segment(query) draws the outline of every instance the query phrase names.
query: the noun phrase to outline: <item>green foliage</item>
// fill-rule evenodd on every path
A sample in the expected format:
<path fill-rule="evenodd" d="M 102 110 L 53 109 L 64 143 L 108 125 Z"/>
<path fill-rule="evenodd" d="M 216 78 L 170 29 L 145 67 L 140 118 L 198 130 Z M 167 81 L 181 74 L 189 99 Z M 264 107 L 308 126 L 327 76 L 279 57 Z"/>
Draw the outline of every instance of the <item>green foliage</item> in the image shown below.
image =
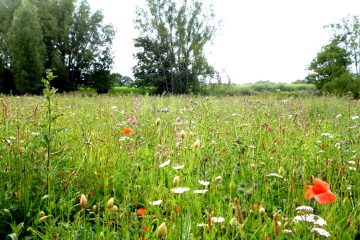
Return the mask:
<path fill-rule="evenodd" d="M 8 32 L 8 39 L 10 52 L 13 65 L 13 71 L 15 78 L 15 85 L 18 93 L 40 93 L 42 88 L 41 79 L 43 70 L 44 54 L 44 47 L 41 29 L 38 19 L 37 10 L 31 1 L 27 0 L 24 0 L 15 12 L 11 25 Z"/>
<path fill-rule="evenodd" d="M 40 59 L 42 67 L 40 73 L 45 69 L 52 69 L 57 78 L 51 84 L 61 92 L 66 91 L 73 91 L 79 89 L 79 87 L 90 83 L 86 77 L 101 71 L 110 71 L 113 61 L 111 49 L 115 33 L 114 29 L 112 25 L 105 25 L 103 22 L 104 17 L 101 11 L 92 12 L 89 5 L 86 0 L 79 1 L 77 4 L 75 0 L 55 0 L 27 1 L 32 3 L 33 13 L 37 13 L 36 20 L 36 30 L 10 28 L 15 12 L 21 7 L 20 0 L 0 0 L 0 19 L 1 23 L 0 30 L 0 62 L 10 75 L 6 77 L 7 81 L 4 88 L 8 93 L 12 86 L 12 75 L 19 75 L 15 79 L 23 79 L 15 86 L 25 89 L 19 89 L 19 93 L 31 92 L 31 93 L 40 93 L 40 89 L 32 91 L 19 85 L 20 84 L 36 83 L 37 87 L 41 88 L 41 80 L 41 74 L 37 77 L 37 81 L 22 80 L 39 74 L 38 66 L 34 67 L 30 67 L 31 64 L 25 65 L 19 65 L 26 59 Z M 24 54 L 29 51 L 34 53 L 34 57 Z M 106 77 L 98 80 L 101 81 L 107 81 Z M 27 44 L 21 45 L 20 39 Z M 106 82 L 97 84 L 106 86 Z M 31 44 L 32 41 L 39 42 L 36 44 Z M 30 21 L 25 24 L 35 24 Z M 20 49 L 25 49 L 28 43 L 27 51 Z M 18 39 L 18 42 L 13 42 L 14 39 Z M 33 65 L 38 65 L 37 60 Z M 40 48 L 38 49 L 31 49 L 30 44 L 32 48 Z M 18 69 L 23 69 L 20 73 Z M 16 44 L 21 47 L 14 46 Z"/>
<path fill-rule="evenodd" d="M 197 0 L 180 2 L 169 0 L 146 0 L 146 7 L 137 9 L 136 27 L 140 32 L 141 36 L 135 39 L 135 47 L 139 48 L 139 52 L 135 56 L 138 62 L 133 69 L 134 75 L 136 79 L 136 85 L 141 86 L 152 86 L 156 87 L 158 93 L 166 92 L 177 93 L 184 93 L 195 92 L 199 90 L 199 84 L 207 78 L 214 74 L 214 70 L 208 63 L 204 54 L 204 47 L 212 38 L 215 32 L 215 27 L 212 22 L 213 18 L 213 14 L 212 9 L 206 10 L 202 2 Z"/>
<path fill-rule="evenodd" d="M 317 88 L 321 90 L 325 84 L 326 84 L 337 78 L 338 78 L 344 74 L 348 73 L 348 66 L 352 63 L 349 57 L 349 53 L 344 49 L 338 46 L 338 41 L 332 40 L 329 44 L 323 47 L 322 49 L 312 61 L 307 69 L 311 72 L 306 78 L 307 82 L 315 84 Z"/>
<path fill-rule="evenodd" d="M 122 76 L 121 74 L 117 73 L 112 73 L 110 76 L 110 77 L 112 80 L 111 81 L 114 85 L 115 86 L 132 86 L 134 82 L 133 79 L 128 76 Z"/>
<path fill-rule="evenodd" d="M 99 70 L 94 72 L 93 72 L 88 76 L 86 77 L 88 78 L 87 81 L 86 85 L 91 87 L 95 89 L 99 94 L 108 93 L 112 86 L 114 85 L 113 78 L 111 78 L 110 72 L 106 70 Z"/>
<path fill-rule="evenodd" d="M 360 96 L 360 79 L 359 75 L 349 73 L 345 73 L 340 76 L 325 84 L 323 88 L 324 91 L 340 96 L 348 95 L 349 93 L 351 94 L 353 98 L 358 99 Z"/>

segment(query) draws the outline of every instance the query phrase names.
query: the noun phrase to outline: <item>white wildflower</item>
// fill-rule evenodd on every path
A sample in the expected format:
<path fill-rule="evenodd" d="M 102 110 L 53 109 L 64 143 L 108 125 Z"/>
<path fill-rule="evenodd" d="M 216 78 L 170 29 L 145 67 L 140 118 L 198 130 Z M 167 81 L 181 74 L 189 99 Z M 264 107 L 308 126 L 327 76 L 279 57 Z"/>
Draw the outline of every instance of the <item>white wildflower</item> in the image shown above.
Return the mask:
<path fill-rule="evenodd" d="M 161 205 L 163 202 L 163 200 L 159 199 L 161 200 L 157 200 L 149 203 L 151 204 L 149 205 L 158 206 L 156 205 Z"/>
<path fill-rule="evenodd" d="M 204 186 L 208 186 L 210 183 L 210 182 L 202 180 L 199 180 L 198 183 Z"/>
<path fill-rule="evenodd" d="M 205 194 L 207 191 L 207 189 L 202 189 L 204 190 L 194 190 L 194 193 L 197 194 Z"/>
<path fill-rule="evenodd" d="M 205 223 L 200 223 L 195 226 L 200 227 L 206 227 L 209 225 Z"/>
<path fill-rule="evenodd" d="M 313 208 L 309 206 L 300 206 L 296 208 L 296 211 L 303 212 L 312 213 L 313 212 Z"/>
<path fill-rule="evenodd" d="M 270 177 L 274 177 L 283 178 L 283 176 L 276 173 L 269 173 L 269 174 L 265 176 Z"/>
<path fill-rule="evenodd" d="M 316 233 L 325 237 L 329 237 L 331 236 L 329 232 L 328 233 L 325 229 L 319 228 L 313 228 L 312 227 L 311 232 L 316 232 Z"/>
<path fill-rule="evenodd" d="M 215 223 L 220 223 L 225 221 L 225 218 L 221 217 L 212 217 L 211 220 Z"/>
<path fill-rule="evenodd" d="M 163 163 L 159 165 L 159 168 L 163 168 L 169 165 L 171 161 L 172 160 L 168 160 Z"/>
<path fill-rule="evenodd" d="M 322 133 L 321 136 L 329 138 L 329 139 L 333 139 L 334 138 L 330 133 L 324 132 L 326 133 Z"/>
<path fill-rule="evenodd" d="M 171 189 L 172 192 L 177 194 L 181 194 L 190 190 L 190 188 L 184 187 L 178 187 Z"/>
<path fill-rule="evenodd" d="M 281 232 L 288 234 L 291 234 L 292 232 L 293 231 L 289 229 L 285 229 Z"/>
<path fill-rule="evenodd" d="M 121 136 L 119 140 L 120 142 L 129 140 L 130 138 L 126 136 L 123 136 L 122 138 Z"/>
<path fill-rule="evenodd" d="M 176 165 L 172 167 L 174 170 L 179 170 L 184 168 L 186 166 L 184 165 Z"/>
<path fill-rule="evenodd" d="M 351 116 L 352 121 L 353 120 L 355 120 L 359 119 L 359 116 Z"/>
<path fill-rule="evenodd" d="M 336 117 L 337 120 L 339 118 L 342 117 L 342 114 L 338 114 Z"/>
<path fill-rule="evenodd" d="M 312 224 L 322 226 L 327 225 L 327 224 L 325 220 L 319 216 L 313 214 L 310 214 L 306 215 L 299 215 L 294 217 L 294 222 L 296 223 L 301 222 L 305 222 L 314 223 Z"/>

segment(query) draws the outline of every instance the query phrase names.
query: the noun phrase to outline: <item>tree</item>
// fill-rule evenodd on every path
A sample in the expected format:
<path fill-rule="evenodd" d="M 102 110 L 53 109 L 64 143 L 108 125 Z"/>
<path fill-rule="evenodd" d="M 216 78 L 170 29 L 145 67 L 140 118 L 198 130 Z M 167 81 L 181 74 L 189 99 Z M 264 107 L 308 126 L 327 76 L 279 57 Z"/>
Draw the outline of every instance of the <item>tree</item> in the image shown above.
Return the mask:
<path fill-rule="evenodd" d="M 306 78 L 307 82 L 315 84 L 318 89 L 322 89 L 326 83 L 328 83 L 335 79 L 340 77 L 344 74 L 349 72 L 348 67 L 351 63 L 350 54 L 344 49 L 338 46 L 338 40 L 332 40 L 329 44 L 325 45 L 322 49 L 312 61 L 307 69 L 311 72 Z"/>
<path fill-rule="evenodd" d="M 112 48 L 112 42 L 115 35 L 114 29 L 112 25 L 101 25 L 104 17 L 101 11 L 97 11 L 91 15 L 90 7 L 87 1 L 82 1 L 79 6 L 77 13 L 74 16 L 74 22 L 70 31 L 70 50 L 67 61 L 67 66 L 70 75 L 77 87 L 78 86 L 85 84 L 86 85 L 92 85 L 92 74 L 98 75 L 100 72 L 102 77 L 100 81 L 105 81 L 103 85 L 107 85 L 110 75 L 103 73 L 109 72 L 113 62 L 113 58 L 111 50 Z M 97 84 L 94 86 L 99 86 L 103 84 Z"/>
<path fill-rule="evenodd" d="M 177 4 L 175 0 L 146 0 L 146 7 L 137 9 L 136 27 L 140 32 L 140 37 L 136 38 L 134 44 L 140 51 L 134 55 L 138 62 L 133 70 L 137 85 L 142 86 L 155 86 L 158 92 L 187 93 L 191 91 L 196 91 L 200 83 L 208 77 L 213 75 L 214 70 L 208 63 L 204 53 L 204 47 L 211 40 L 214 35 L 216 28 L 212 22 L 214 16 L 211 8 L 207 12 L 202 2 L 198 0 L 188 1 L 183 1 Z"/>
<path fill-rule="evenodd" d="M 70 30 L 74 22 L 73 17 L 76 11 L 75 0 L 39 0 L 37 4 L 40 22 L 42 29 L 44 42 L 46 46 L 46 50 L 45 69 L 51 69 L 57 77 L 52 82 L 53 87 L 57 88 L 60 92 L 65 91 L 72 91 L 77 89 L 77 86 L 70 77 L 67 62 L 68 57 L 70 54 Z"/>
<path fill-rule="evenodd" d="M 333 34 L 333 39 L 339 42 L 340 46 L 350 53 L 351 58 L 354 65 L 356 74 L 360 74 L 360 21 L 358 16 L 349 16 L 342 19 L 340 23 L 332 24 L 325 26 L 331 30 Z"/>
<path fill-rule="evenodd" d="M 41 80 L 44 69 L 43 62 L 44 64 L 44 47 L 41 28 L 38 19 L 36 7 L 28 0 L 23 0 L 15 12 L 11 25 L 8 31 L 8 41 L 15 79 L 15 84 L 17 92 L 22 93 L 40 93 L 42 88 L 42 84 Z"/>

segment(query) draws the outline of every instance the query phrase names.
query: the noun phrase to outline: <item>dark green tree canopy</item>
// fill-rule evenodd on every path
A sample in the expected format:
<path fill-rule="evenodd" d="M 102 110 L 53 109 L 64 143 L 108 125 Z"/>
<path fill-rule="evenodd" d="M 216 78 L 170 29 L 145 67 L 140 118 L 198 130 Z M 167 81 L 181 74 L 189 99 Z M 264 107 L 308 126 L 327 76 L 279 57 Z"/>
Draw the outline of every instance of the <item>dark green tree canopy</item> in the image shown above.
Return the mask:
<path fill-rule="evenodd" d="M 146 7 L 137 9 L 136 26 L 140 33 L 140 37 L 136 38 L 134 45 L 140 50 L 134 55 L 138 62 L 133 70 L 137 85 L 142 86 L 155 86 L 158 92 L 187 93 L 191 91 L 196 91 L 200 83 L 214 74 L 214 70 L 208 63 L 204 53 L 204 48 L 206 44 L 210 42 L 216 30 L 213 20 L 214 15 L 211 9 L 206 10 L 202 1 L 195 0 L 191 1 L 181 1 L 181 2 L 170 0 L 146 0 Z"/>
<path fill-rule="evenodd" d="M 309 83 L 314 83 L 318 89 L 322 89 L 325 84 L 332 81 L 334 79 L 339 77 L 345 73 L 349 72 L 348 67 L 351 63 L 350 54 L 344 49 L 338 46 L 339 42 L 336 40 L 332 40 L 329 44 L 323 47 L 322 49 L 312 61 L 307 69 L 311 72 L 306 78 Z"/>
<path fill-rule="evenodd" d="M 15 79 L 15 86 L 18 93 L 40 93 L 42 88 L 41 78 L 44 69 L 43 65 L 44 61 L 44 53 L 45 47 L 43 41 L 41 28 L 38 19 L 37 11 L 35 5 L 28 0 L 23 0 L 20 5 L 15 11 L 11 25 L 8 31 L 8 44 L 10 52 L 10 58 L 12 62 Z"/>
<path fill-rule="evenodd" d="M 115 34 L 114 29 L 112 25 L 106 25 L 103 23 L 104 17 L 101 11 L 92 12 L 89 5 L 86 0 L 79 1 L 73 0 L 26 0 L 33 5 L 37 16 L 37 25 L 39 30 L 27 32 L 26 38 L 38 38 L 42 40 L 38 45 L 41 50 L 37 51 L 41 59 L 42 77 L 44 74 L 44 69 L 51 69 L 57 77 L 52 83 L 59 91 L 71 91 L 76 90 L 81 86 L 101 87 L 101 92 L 104 92 L 104 86 L 110 88 L 109 84 L 110 70 L 113 63 L 112 48 L 112 44 Z M 14 28 L 10 28 L 14 23 L 14 15 L 22 5 L 20 0 L 0 0 L 0 56 L 2 67 L 11 76 L 25 75 L 30 72 L 21 66 L 22 71 L 21 75 L 17 62 L 26 56 L 19 52 L 19 48 L 15 47 L 11 40 L 16 39 L 20 41 L 22 33 Z M 0 80 L 4 83 L 6 79 L 10 82 L 12 78 L 0 72 Z M 104 83 L 94 83 L 95 79 L 92 75 L 102 76 L 98 80 Z M 36 82 L 35 75 L 31 73 L 28 81 Z M 16 88 L 20 87 L 17 83 Z M 33 56 L 34 59 L 39 57 Z M 2 86 L 4 92 L 4 84 Z"/>

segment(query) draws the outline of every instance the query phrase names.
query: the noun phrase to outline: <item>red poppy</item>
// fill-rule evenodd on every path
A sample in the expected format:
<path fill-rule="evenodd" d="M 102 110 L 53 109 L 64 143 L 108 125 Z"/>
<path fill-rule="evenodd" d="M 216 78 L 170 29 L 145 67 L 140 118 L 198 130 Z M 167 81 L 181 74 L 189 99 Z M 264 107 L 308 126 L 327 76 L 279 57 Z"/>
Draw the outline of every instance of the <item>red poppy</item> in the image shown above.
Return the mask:
<path fill-rule="evenodd" d="M 140 209 L 137 209 L 137 215 L 142 216 L 144 216 L 146 213 L 146 209 L 142 208 L 138 208 Z"/>
<path fill-rule="evenodd" d="M 336 196 L 330 191 L 330 187 L 329 184 L 322 180 L 317 178 L 313 178 L 314 186 L 308 185 L 306 185 L 306 189 L 305 198 L 309 200 L 313 197 L 321 204 L 327 204 L 332 202 L 336 200 Z"/>
<path fill-rule="evenodd" d="M 131 135 L 132 131 L 131 128 L 127 127 L 125 128 L 121 131 L 122 134 L 127 135 Z"/>

